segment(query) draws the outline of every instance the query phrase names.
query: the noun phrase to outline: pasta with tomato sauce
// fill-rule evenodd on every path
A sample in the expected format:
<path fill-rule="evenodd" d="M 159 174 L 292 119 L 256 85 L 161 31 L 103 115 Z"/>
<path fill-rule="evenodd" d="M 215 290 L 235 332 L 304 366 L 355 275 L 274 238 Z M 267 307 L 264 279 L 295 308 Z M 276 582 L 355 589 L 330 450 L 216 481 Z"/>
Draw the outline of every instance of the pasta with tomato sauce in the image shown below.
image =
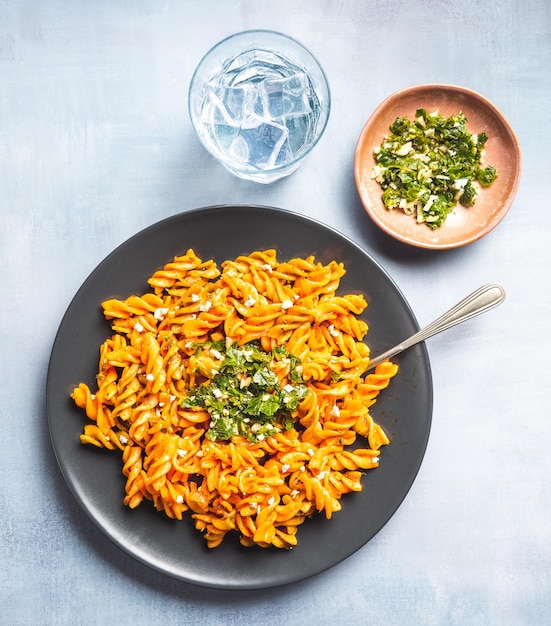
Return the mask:
<path fill-rule="evenodd" d="M 390 441 L 370 414 L 370 408 L 399 368 L 389 361 L 379 364 L 373 373 L 364 374 L 370 360 L 368 347 L 363 340 L 369 328 L 359 316 L 368 305 L 362 295 L 336 293 L 346 268 L 334 260 L 325 265 L 310 257 L 278 262 L 275 250 L 256 251 L 222 263 L 220 267 L 212 260 L 201 260 L 191 248 L 149 277 L 150 292 L 121 299 L 109 299 L 102 303 L 104 315 L 111 325 L 112 335 L 101 345 L 95 390 L 81 382 L 71 394 L 76 405 L 84 410 L 89 420 L 80 437 L 82 443 L 119 452 L 126 481 L 124 503 L 133 509 L 147 499 L 168 516 L 178 520 L 189 514 L 211 549 L 221 544 L 227 534 L 236 531 L 243 546 L 291 548 L 297 544 L 297 528 L 317 511 L 329 518 L 340 509 L 343 494 L 362 491 L 361 474 L 378 466 L 381 447 Z"/>

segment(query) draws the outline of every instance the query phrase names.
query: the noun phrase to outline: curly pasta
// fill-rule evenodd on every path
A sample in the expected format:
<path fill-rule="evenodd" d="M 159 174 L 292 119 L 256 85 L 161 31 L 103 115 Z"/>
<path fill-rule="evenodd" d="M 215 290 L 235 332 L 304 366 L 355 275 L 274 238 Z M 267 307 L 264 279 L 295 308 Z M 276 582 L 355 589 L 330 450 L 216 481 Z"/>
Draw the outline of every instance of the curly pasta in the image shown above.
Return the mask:
<path fill-rule="evenodd" d="M 218 546 L 230 530 L 238 533 L 244 546 L 291 548 L 297 544 L 297 528 L 312 514 L 322 511 L 328 519 L 341 508 L 342 494 L 361 491 L 362 472 L 379 466 L 380 447 L 390 442 L 381 427 L 372 420 L 369 409 L 397 371 L 397 365 L 387 362 L 380 364 L 372 374 L 363 375 L 369 363 L 369 347 L 362 341 L 368 330 L 365 322 L 358 317 L 367 305 L 362 295 L 336 293 L 346 268 L 334 260 L 324 266 L 311 257 L 278 262 L 274 250 L 257 251 L 222 263 L 220 269 L 213 260 L 202 261 L 192 249 L 154 273 L 149 280 L 152 291 L 144 295 L 103 301 L 102 307 L 114 333 L 101 346 L 95 393 L 83 382 L 74 389 L 71 397 L 93 423 L 85 426 L 80 442 L 122 453 L 122 473 L 126 478 L 124 504 L 135 509 L 145 498 L 171 518 L 180 520 L 187 511 L 211 548 Z M 297 361 L 301 379 L 307 389 L 292 413 L 291 426 L 272 425 L 266 435 L 234 434 L 220 441 L 208 435 L 213 421 L 208 409 L 185 404 L 190 392 L 204 384 L 213 386 L 223 356 L 211 346 L 216 342 L 246 347 L 253 342 L 267 353 L 282 347 Z M 271 371 L 277 388 L 293 389 L 291 358 L 270 361 Z M 358 437 L 362 437 L 365 445 L 351 449 Z"/>

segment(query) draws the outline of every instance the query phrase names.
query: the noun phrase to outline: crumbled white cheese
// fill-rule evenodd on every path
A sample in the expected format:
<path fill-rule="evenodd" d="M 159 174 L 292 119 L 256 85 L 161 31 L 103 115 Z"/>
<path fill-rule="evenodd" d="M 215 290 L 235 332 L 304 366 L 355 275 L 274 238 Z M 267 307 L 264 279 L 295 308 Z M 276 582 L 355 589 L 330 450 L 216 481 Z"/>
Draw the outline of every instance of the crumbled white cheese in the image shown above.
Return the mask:
<path fill-rule="evenodd" d="M 337 417 L 341 416 L 340 415 L 340 408 L 335 404 L 332 408 L 330 412 L 330 415 Z"/>
<path fill-rule="evenodd" d="M 430 155 L 420 153 L 416 153 L 411 157 L 424 163 L 428 163 L 431 159 Z"/>
<path fill-rule="evenodd" d="M 126 445 L 128 442 L 128 438 L 126 436 L 122 435 L 120 435 L 119 438 L 120 443 L 124 445 Z"/>
<path fill-rule="evenodd" d="M 162 320 L 167 314 L 169 310 L 168 308 L 160 307 L 154 311 L 154 318 L 158 320 Z"/>
<path fill-rule="evenodd" d="M 412 149 L 412 142 L 410 141 L 405 143 L 399 148 L 399 149 L 394 152 L 398 156 L 406 156 Z"/>
<path fill-rule="evenodd" d="M 217 350 L 213 348 L 211 348 L 210 351 L 211 355 L 215 358 L 219 360 L 223 359 L 223 355 Z"/>
<path fill-rule="evenodd" d="M 456 179 L 452 185 L 456 190 L 462 191 L 463 189 L 466 185 L 469 180 L 469 178 L 465 177 L 466 178 L 462 178 Z"/>
<path fill-rule="evenodd" d="M 144 327 L 139 321 L 135 323 L 134 328 L 137 332 L 142 333 L 144 329 Z"/>
<path fill-rule="evenodd" d="M 287 299 L 282 302 L 282 309 L 285 310 L 286 310 L 292 307 L 293 305 L 293 304 L 292 300 L 288 299 Z"/>
<path fill-rule="evenodd" d="M 426 212 L 431 208 L 434 203 L 438 198 L 436 195 L 430 195 L 428 200 L 422 209 Z"/>
<path fill-rule="evenodd" d="M 377 180 L 381 183 L 383 179 L 381 167 L 379 165 L 375 165 L 372 170 L 371 176 L 372 178 Z"/>
<path fill-rule="evenodd" d="M 284 464 L 283 466 L 282 464 L 281 471 L 283 473 L 287 473 L 289 470 L 290 469 L 290 465 L 288 464 Z"/>
<path fill-rule="evenodd" d="M 154 379 L 154 375 L 152 373 L 148 373 L 146 376 L 146 380 L 149 381 L 153 381 Z"/>
<path fill-rule="evenodd" d="M 248 387 L 252 381 L 251 377 L 243 376 L 242 375 L 239 379 L 239 385 L 240 389 L 242 389 Z"/>
<path fill-rule="evenodd" d="M 256 304 L 256 300 L 251 296 L 248 296 L 250 297 L 246 299 L 243 304 L 247 307 L 251 307 L 255 305 Z"/>
<path fill-rule="evenodd" d="M 194 293 L 192 295 L 191 293 L 191 298 L 192 302 L 198 302 L 200 300 L 200 296 L 198 294 Z"/>

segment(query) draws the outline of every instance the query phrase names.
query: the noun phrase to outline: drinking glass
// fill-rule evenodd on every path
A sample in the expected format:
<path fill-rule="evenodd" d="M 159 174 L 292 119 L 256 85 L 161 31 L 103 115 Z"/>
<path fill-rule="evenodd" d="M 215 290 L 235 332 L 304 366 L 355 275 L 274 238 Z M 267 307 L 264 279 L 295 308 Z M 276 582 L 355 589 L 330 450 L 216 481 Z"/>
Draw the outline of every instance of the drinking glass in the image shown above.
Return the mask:
<path fill-rule="evenodd" d="M 202 58 L 190 82 L 188 104 L 192 125 L 202 145 L 231 172 L 240 178 L 261 183 L 270 183 L 294 172 L 320 139 L 327 125 L 331 106 L 330 90 L 324 71 L 314 56 L 296 40 L 281 33 L 267 30 L 250 30 L 230 36 L 217 44 Z"/>

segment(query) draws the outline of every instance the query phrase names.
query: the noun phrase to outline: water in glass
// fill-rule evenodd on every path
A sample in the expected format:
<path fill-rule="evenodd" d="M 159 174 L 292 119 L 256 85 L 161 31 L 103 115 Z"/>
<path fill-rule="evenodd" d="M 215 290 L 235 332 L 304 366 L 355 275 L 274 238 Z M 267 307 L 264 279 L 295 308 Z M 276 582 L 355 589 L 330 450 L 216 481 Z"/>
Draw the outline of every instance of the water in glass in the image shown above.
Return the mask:
<path fill-rule="evenodd" d="M 220 68 L 212 74 L 205 85 L 200 117 L 201 123 L 199 130 L 212 151 L 222 159 L 230 170 L 251 171 L 257 180 L 263 171 L 278 168 L 294 161 L 309 149 L 316 136 L 316 127 L 320 114 L 320 102 L 308 74 L 277 52 L 254 48 L 224 62 Z"/>

